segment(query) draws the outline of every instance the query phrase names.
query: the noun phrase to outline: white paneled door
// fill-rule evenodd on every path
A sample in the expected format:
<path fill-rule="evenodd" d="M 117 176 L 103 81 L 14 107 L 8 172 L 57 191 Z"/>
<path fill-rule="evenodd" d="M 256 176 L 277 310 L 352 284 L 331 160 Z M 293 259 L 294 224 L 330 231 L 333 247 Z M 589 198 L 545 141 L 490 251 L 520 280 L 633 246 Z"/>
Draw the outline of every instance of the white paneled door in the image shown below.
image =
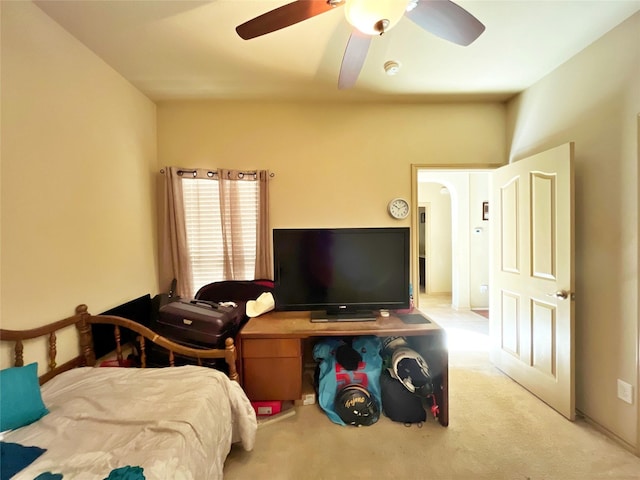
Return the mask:
<path fill-rule="evenodd" d="M 491 328 L 491 360 L 501 370 L 570 420 L 575 420 L 574 323 L 574 244 L 573 142 L 558 147 L 513 163 L 499 169 L 492 174 L 489 210 L 491 226 L 491 292 L 490 296 Z"/>

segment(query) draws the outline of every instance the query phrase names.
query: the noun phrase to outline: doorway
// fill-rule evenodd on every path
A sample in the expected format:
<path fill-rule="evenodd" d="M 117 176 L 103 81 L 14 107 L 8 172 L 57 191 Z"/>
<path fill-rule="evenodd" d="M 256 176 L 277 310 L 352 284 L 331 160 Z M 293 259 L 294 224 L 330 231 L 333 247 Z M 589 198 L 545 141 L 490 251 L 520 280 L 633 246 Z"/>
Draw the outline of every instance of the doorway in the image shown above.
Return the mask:
<path fill-rule="evenodd" d="M 418 205 L 419 213 L 418 223 L 419 227 L 419 252 L 420 283 L 420 294 L 430 296 L 452 296 L 452 253 L 451 202 L 448 188 L 438 182 L 427 182 L 420 185 L 419 190 L 420 201 Z"/>
<path fill-rule="evenodd" d="M 417 267 L 419 272 L 418 292 L 419 296 L 433 295 L 434 289 L 431 279 L 434 275 L 431 271 L 432 269 L 431 248 L 434 242 L 431 233 L 432 215 L 431 202 L 424 202 L 418 205 L 418 263 Z M 440 278 L 436 278 L 436 285 L 442 282 Z M 446 291 L 450 294 L 450 285 Z M 436 277 L 438 277 L 439 272 L 436 272 Z"/>
<path fill-rule="evenodd" d="M 479 310 L 486 315 L 489 305 L 489 233 L 486 212 L 489 190 L 489 170 L 417 168 L 415 174 L 415 203 L 418 207 L 416 222 L 416 283 L 420 295 L 430 297 L 450 297 L 450 305 L 456 310 Z"/>
<path fill-rule="evenodd" d="M 422 311 L 447 331 L 448 347 L 454 364 L 475 365 L 489 365 L 489 322 L 486 316 L 477 315 L 476 309 L 488 310 L 489 303 L 488 288 L 489 256 L 488 221 L 483 221 L 482 209 L 483 203 L 488 201 L 488 170 L 471 171 L 467 169 L 442 169 L 425 167 L 416 169 L 415 177 L 416 233 L 416 282 L 419 286 L 417 306 Z"/>

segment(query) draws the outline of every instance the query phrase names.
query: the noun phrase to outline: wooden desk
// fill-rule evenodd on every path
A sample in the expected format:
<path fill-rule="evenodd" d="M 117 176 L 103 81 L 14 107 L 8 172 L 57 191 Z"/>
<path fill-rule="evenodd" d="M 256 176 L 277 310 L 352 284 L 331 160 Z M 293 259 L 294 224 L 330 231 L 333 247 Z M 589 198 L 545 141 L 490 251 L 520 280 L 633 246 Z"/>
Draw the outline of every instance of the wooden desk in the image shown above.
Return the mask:
<path fill-rule="evenodd" d="M 254 401 L 283 400 L 299 400 L 302 395 L 303 353 L 310 348 L 309 342 L 313 342 L 323 337 L 343 337 L 367 335 L 385 336 L 403 336 L 407 338 L 412 348 L 422 355 L 428 363 L 434 382 L 436 397 L 440 410 L 439 421 L 443 426 L 448 426 L 448 355 L 445 330 L 435 323 L 406 323 L 396 316 L 378 317 L 376 321 L 356 322 L 310 322 L 310 312 L 272 312 L 249 320 L 240 333 L 237 344 L 239 363 L 238 368 L 244 388 L 249 398 Z"/>

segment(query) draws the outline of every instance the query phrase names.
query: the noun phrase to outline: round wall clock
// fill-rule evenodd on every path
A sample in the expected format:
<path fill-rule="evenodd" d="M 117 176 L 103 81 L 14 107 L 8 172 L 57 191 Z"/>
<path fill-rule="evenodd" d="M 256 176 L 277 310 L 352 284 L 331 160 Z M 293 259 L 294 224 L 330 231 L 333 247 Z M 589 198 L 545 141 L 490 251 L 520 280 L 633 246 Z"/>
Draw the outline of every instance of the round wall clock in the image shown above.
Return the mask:
<path fill-rule="evenodd" d="M 407 201 L 401 198 L 395 198 L 389 202 L 388 207 L 388 211 L 390 215 L 394 218 L 399 219 L 405 219 L 409 214 L 409 205 Z"/>

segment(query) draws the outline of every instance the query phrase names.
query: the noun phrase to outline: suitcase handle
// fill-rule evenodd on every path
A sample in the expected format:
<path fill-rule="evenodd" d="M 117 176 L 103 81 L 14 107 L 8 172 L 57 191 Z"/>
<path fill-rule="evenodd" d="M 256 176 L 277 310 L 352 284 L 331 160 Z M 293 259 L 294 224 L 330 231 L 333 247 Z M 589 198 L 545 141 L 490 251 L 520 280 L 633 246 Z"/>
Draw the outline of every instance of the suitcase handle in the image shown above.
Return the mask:
<path fill-rule="evenodd" d="M 189 303 L 196 305 L 201 304 L 217 310 L 219 308 L 219 304 L 216 302 L 203 300 L 193 299 L 189 301 L 191 302 Z"/>

